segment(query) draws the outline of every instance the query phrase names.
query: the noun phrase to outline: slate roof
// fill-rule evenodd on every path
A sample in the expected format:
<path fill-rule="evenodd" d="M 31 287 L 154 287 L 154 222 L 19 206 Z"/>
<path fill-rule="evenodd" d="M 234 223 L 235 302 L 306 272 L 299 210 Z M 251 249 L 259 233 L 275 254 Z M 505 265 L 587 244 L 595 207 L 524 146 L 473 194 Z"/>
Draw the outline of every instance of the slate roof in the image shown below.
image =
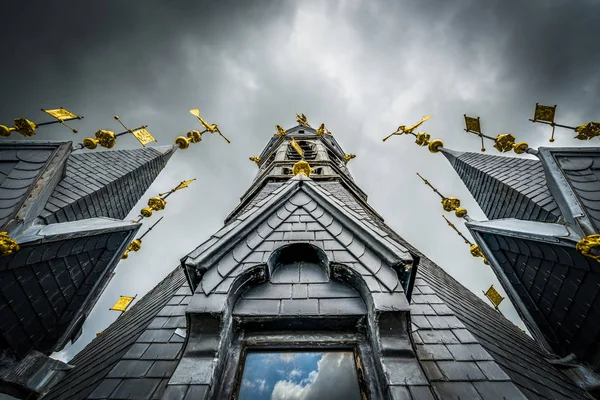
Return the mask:
<path fill-rule="evenodd" d="M 18 211 L 29 196 L 39 197 L 39 190 L 34 191 L 34 186 L 46 171 L 50 170 L 51 176 L 53 167 L 57 169 L 57 174 L 62 175 L 61 168 L 70 146 L 69 142 L 30 142 L 26 143 L 14 141 L 3 141 L 0 145 L 0 231 L 10 231 L 16 223 L 8 224 L 17 217 Z"/>
<path fill-rule="evenodd" d="M 110 277 L 110 273 L 127 245 L 133 238 L 140 225 L 105 219 L 92 220 L 85 225 L 69 223 L 49 226 L 32 226 L 19 237 L 21 249 L 10 256 L 0 257 L 0 332 L 3 344 L 9 348 L 16 357 L 20 358 L 33 348 L 46 354 L 58 349 L 70 338 L 62 336 L 76 333 L 71 331 L 76 318 L 86 313 L 85 303 L 92 304 Z"/>
<path fill-rule="evenodd" d="M 471 193 L 488 219 L 513 218 L 546 222 L 555 222 L 561 215 L 559 208 L 548 187 L 542 165 L 539 161 L 522 158 L 498 156 L 479 153 L 464 153 L 442 148 L 441 150 Z"/>
<path fill-rule="evenodd" d="M 124 219 L 165 166 L 174 151 L 174 146 L 162 146 L 128 150 L 120 150 L 97 152 L 86 152 L 82 151 L 72 153 L 67 162 L 66 175 L 58 184 L 45 206 L 41 216 L 45 223 L 51 223 L 71 221 L 102 216 L 119 219 Z"/>
<path fill-rule="evenodd" d="M 188 270 L 187 280 L 197 286 L 200 276 L 204 274 L 198 290 L 217 293 L 227 291 L 235 275 L 252 265 L 265 262 L 268 255 L 275 247 L 295 241 L 314 243 L 323 248 L 331 259 L 348 264 L 365 276 L 370 288 L 375 291 L 390 292 L 386 284 L 396 277 L 378 277 L 373 255 L 361 260 L 368 252 L 375 253 L 362 241 L 361 230 L 375 237 L 380 246 L 405 257 L 409 253 L 419 261 L 412 301 L 413 338 L 421 367 L 439 398 L 487 399 L 506 398 L 520 398 L 519 390 L 530 399 L 582 399 L 588 396 L 554 366 L 548 363 L 538 345 L 511 323 L 403 240 L 381 221 L 374 218 L 366 211 L 356 211 L 315 182 L 299 177 L 279 187 L 237 217 L 181 261 Z M 180 271 L 177 279 L 169 278 L 144 298 L 71 361 L 78 366 L 51 393 L 47 398 L 159 398 L 163 394 L 178 399 L 192 399 L 200 395 L 193 386 L 182 385 L 170 386 L 168 392 L 163 392 L 181 348 L 181 336 L 185 322 L 185 308 L 191 296 Z M 397 386 L 394 393 L 401 398 L 425 399 L 432 395 L 426 386 Z M 268 297 L 273 290 L 280 292 L 268 283 L 241 299 L 246 303 L 254 296 Z M 406 379 L 421 379 L 422 372 L 412 369 Z M 188 273 L 198 269 L 198 277 Z M 154 368 L 160 370 L 160 374 L 152 372 Z M 295 299 L 292 287 L 291 300 Z"/>
<path fill-rule="evenodd" d="M 110 398 L 161 399 L 167 383 L 176 365 L 184 339 L 186 322 L 184 312 L 191 296 L 182 270 L 178 267 L 105 330 L 70 361 L 76 367 L 69 372 L 65 379 L 52 388 L 42 399 L 103 399 Z"/>
<path fill-rule="evenodd" d="M 600 335 L 600 264 L 594 260 L 580 254 L 574 247 L 578 236 L 569 237 L 569 230 L 564 225 L 538 224 L 526 226 L 520 221 L 491 221 L 479 223 L 472 222 L 467 225 L 486 253 L 503 286 L 508 286 L 507 292 L 532 329 L 553 352 L 563 357 L 571 353 L 575 354 L 579 360 L 589 364 L 595 371 L 600 369 L 599 349 Z"/>

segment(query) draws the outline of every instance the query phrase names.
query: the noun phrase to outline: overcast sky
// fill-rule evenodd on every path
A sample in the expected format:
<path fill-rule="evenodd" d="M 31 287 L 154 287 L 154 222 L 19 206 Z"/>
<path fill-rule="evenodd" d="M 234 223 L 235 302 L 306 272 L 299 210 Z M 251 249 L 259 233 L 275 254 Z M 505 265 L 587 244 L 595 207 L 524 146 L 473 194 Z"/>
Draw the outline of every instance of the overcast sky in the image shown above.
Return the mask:
<path fill-rule="evenodd" d="M 459 197 L 474 219 L 486 218 L 443 156 L 418 147 L 408 137 L 394 137 L 385 143 L 380 140 L 401 124 L 411 124 L 425 115 L 434 115 L 422 128 L 454 150 L 479 151 L 478 138 L 463 132 L 463 114 L 482 117 L 482 130 L 491 135 L 508 132 L 536 147 L 549 145 L 550 127 L 529 122 L 536 102 L 557 106 L 557 123 L 576 124 L 600 119 L 599 1 L 422 1 L 418 2 L 366 1 L 147 1 L 137 2 L 112 1 L 6 2 L 1 6 L 4 17 L 0 49 L 2 56 L 0 124 L 22 116 L 38 122 L 47 120 L 38 109 L 62 106 L 86 117 L 74 123 L 81 132 L 76 136 L 60 126 L 40 128 L 35 139 L 82 139 L 99 129 L 119 130 L 112 116 L 117 113 L 130 127 L 146 124 L 161 144 L 171 144 L 175 137 L 200 126 L 187 110 L 198 107 L 209 123 L 217 123 L 233 143 L 229 145 L 217 136 L 205 135 L 204 141 L 176 154 L 130 216 L 134 217 L 149 197 L 169 189 L 183 179 L 198 178 L 189 188 L 170 197 L 160 226 L 144 239 L 143 248 L 118 265 L 115 277 L 87 321 L 82 338 L 63 355 L 68 359 L 115 319 L 118 313 L 107 310 L 122 295 L 143 295 L 179 264 L 179 259 L 215 232 L 250 184 L 257 168 L 247 157 L 259 154 L 279 124 L 287 128 L 295 126 L 295 112 L 305 113 L 313 126 L 324 122 L 347 153 L 358 154 L 348 165 L 356 181 L 369 196 L 369 201 L 391 227 L 479 296 L 492 282 L 499 286 L 491 269 L 469 255 L 468 247 L 444 223 L 439 199 L 414 174 L 419 171 L 445 195 Z M 555 146 L 598 144 L 573 140 L 573 132 L 558 130 Z M 119 138 L 116 149 L 140 147 L 132 136 Z M 523 326 L 507 300 L 499 308 L 516 323 Z M 462 222 L 448 215 L 466 233 Z"/>

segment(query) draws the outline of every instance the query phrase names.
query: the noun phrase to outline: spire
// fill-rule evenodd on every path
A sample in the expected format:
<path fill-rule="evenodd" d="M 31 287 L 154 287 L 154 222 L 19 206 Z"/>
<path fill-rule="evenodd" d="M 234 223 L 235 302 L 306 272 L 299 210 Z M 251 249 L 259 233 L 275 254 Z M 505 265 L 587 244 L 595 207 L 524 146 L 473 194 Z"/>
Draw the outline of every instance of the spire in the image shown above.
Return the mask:
<path fill-rule="evenodd" d="M 66 174 L 53 191 L 40 216 L 47 223 L 53 223 L 80 220 L 86 218 L 102 216 L 123 220 L 165 166 L 175 150 L 175 146 L 161 146 L 156 148 L 150 147 L 132 150 L 122 150 L 99 152 L 81 152 L 71 154 L 67 161 Z"/>
<path fill-rule="evenodd" d="M 485 214 L 488 219 L 512 218 L 550 222 L 555 222 L 561 215 L 557 205 L 547 186 L 543 167 L 539 161 L 527 159 L 492 155 L 477 153 L 463 153 L 444 148 L 440 150 L 449 161 L 469 190 Z"/>

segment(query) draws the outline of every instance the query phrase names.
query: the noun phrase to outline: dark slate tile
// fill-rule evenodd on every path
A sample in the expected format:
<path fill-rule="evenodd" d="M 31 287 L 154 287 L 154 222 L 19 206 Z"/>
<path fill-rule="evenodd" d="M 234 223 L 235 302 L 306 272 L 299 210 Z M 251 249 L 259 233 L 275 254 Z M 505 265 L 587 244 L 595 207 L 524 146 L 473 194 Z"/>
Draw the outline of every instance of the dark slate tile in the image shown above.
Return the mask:
<path fill-rule="evenodd" d="M 101 382 L 88 397 L 90 399 L 104 399 L 109 398 L 111 394 L 117 386 L 121 383 L 122 379 L 103 379 Z"/>
<path fill-rule="evenodd" d="M 444 304 L 431 304 L 432 309 L 433 308 L 437 315 L 454 315 L 454 314 L 449 307 Z"/>
<path fill-rule="evenodd" d="M 445 345 L 439 344 L 426 344 L 422 345 L 416 345 L 417 357 L 421 360 L 453 360 L 453 356 L 446 347 Z M 419 331 L 420 335 L 423 331 Z"/>
<path fill-rule="evenodd" d="M 148 348 L 151 345 L 147 344 L 140 344 L 136 343 L 131 346 L 131 347 L 123 357 L 123 359 L 140 359 L 141 357 Z"/>
<path fill-rule="evenodd" d="M 179 343 L 155 343 L 151 344 L 141 357 L 141 359 L 152 360 L 174 360 L 183 346 Z"/>
<path fill-rule="evenodd" d="M 175 329 L 146 329 L 142 334 L 137 341 L 139 343 L 167 343 L 172 335 Z"/>
<path fill-rule="evenodd" d="M 439 399 L 450 400 L 482 400 L 472 383 L 468 382 L 434 382 L 432 385 L 434 391 L 437 395 Z"/>
<path fill-rule="evenodd" d="M 410 310 L 411 315 L 436 315 L 436 313 L 431 306 L 432 305 L 426 304 L 411 304 L 410 309 L 411 307 L 411 312 Z"/>
<path fill-rule="evenodd" d="M 428 344 L 456 344 L 460 343 L 456 337 L 451 330 L 420 330 L 419 334 L 423 343 Z"/>
<path fill-rule="evenodd" d="M 486 376 L 482 373 L 475 362 L 451 361 L 438 361 L 437 365 L 444 375 L 449 381 L 468 381 L 487 380 Z"/>
<path fill-rule="evenodd" d="M 292 298 L 299 299 L 304 299 L 308 297 L 308 284 L 294 284 L 292 288 Z"/>
<path fill-rule="evenodd" d="M 259 285 L 249 290 L 243 294 L 243 298 L 250 299 L 290 299 L 292 296 L 292 284 L 273 284 L 268 282 Z"/>
<path fill-rule="evenodd" d="M 178 316 L 174 316 L 168 317 L 167 321 L 163 324 L 162 328 L 165 329 L 181 328 L 185 328 L 187 324 L 185 315 L 180 315 Z"/>
<path fill-rule="evenodd" d="M 109 378 L 136 378 L 143 377 L 151 366 L 153 361 L 131 360 L 121 360 L 114 366 L 107 376 Z"/>
<path fill-rule="evenodd" d="M 473 384 L 476 389 L 483 400 L 503 400 L 507 399 L 514 400 L 525 400 L 528 398 L 511 382 L 474 382 Z"/>
<path fill-rule="evenodd" d="M 367 313 L 367 308 L 362 298 L 349 298 L 345 299 L 318 299 L 319 307 L 319 314 L 324 315 L 361 315 Z"/>
<path fill-rule="evenodd" d="M 185 397 L 185 400 L 192 400 L 203 399 L 208 389 L 208 385 L 190 385 L 188 389 L 188 391 Z"/>
<path fill-rule="evenodd" d="M 439 329 L 460 328 L 464 328 L 464 325 L 454 316 L 427 316 L 426 318 L 434 329 Z"/>
<path fill-rule="evenodd" d="M 445 381 L 446 379 L 438 367 L 435 361 L 421 361 L 421 365 L 429 381 Z"/>
<path fill-rule="evenodd" d="M 477 364 L 480 370 L 484 373 L 488 380 L 493 381 L 505 381 L 510 380 L 510 378 L 495 361 L 478 361 Z"/>
<path fill-rule="evenodd" d="M 460 340 L 461 343 L 478 343 L 477 339 L 466 329 L 453 329 L 452 331 L 456 337 Z"/>
<path fill-rule="evenodd" d="M 411 322 L 420 329 L 430 329 L 431 325 L 429 321 L 425 316 L 416 315 L 411 317 Z"/>
<path fill-rule="evenodd" d="M 477 344 L 461 344 L 457 345 L 451 344 L 453 345 L 447 345 L 448 350 L 451 352 L 455 360 L 464 361 L 483 361 L 494 360 L 481 345 Z"/>
<path fill-rule="evenodd" d="M 409 390 L 407 386 L 390 386 L 389 389 L 390 389 L 391 397 L 392 400 L 412 400 Z"/>
<path fill-rule="evenodd" d="M 168 378 L 171 376 L 177 365 L 178 361 L 155 361 L 151 366 L 147 372 L 145 376 L 153 378 Z"/>
<path fill-rule="evenodd" d="M 329 278 L 325 270 L 321 267 L 317 265 L 313 264 L 308 264 L 302 263 L 300 267 L 300 283 L 319 283 L 328 282 Z"/>
<path fill-rule="evenodd" d="M 281 315 L 319 315 L 319 305 L 317 299 L 295 299 L 293 300 L 281 300 Z"/>
<path fill-rule="evenodd" d="M 153 393 L 152 398 L 151 396 L 150 400 L 163 400 L 163 397 L 166 390 L 167 385 L 169 381 L 169 379 L 162 379 L 157 388 Z"/>
<path fill-rule="evenodd" d="M 234 315 L 278 315 L 280 310 L 280 304 L 281 300 L 262 300 L 241 299 L 237 303 L 233 310 Z"/>
<path fill-rule="evenodd" d="M 313 283 L 308 285 L 308 294 L 310 298 L 342 298 L 359 297 L 359 294 L 355 290 L 350 287 L 343 284 L 336 282 L 332 281 L 328 283 Z"/>
<path fill-rule="evenodd" d="M 388 357 L 384 357 L 383 361 L 385 365 L 385 372 L 391 385 L 426 385 L 429 383 L 422 371 L 418 361 L 415 359 L 404 359 Z"/>
<path fill-rule="evenodd" d="M 427 386 L 409 386 L 409 390 L 412 396 L 413 400 L 435 400 L 430 388 Z"/>
<path fill-rule="evenodd" d="M 149 399 L 158 386 L 161 381 L 160 379 L 155 379 L 144 378 L 140 379 L 127 379 L 123 380 L 110 397 L 122 399 Z"/>
<path fill-rule="evenodd" d="M 273 283 L 300 283 L 300 272 L 299 268 L 294 268 L 289 267 L 285 268 L 280 268 L 276 269 L 271 277 L 270 281 Z"/>

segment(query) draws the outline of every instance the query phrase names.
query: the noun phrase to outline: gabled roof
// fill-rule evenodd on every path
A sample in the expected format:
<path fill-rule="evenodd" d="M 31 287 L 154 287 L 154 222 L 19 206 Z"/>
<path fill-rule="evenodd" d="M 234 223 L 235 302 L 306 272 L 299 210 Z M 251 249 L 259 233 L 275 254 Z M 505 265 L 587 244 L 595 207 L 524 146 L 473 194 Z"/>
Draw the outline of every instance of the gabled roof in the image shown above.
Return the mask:
<path fill-rule="evenodd" d="M 51 223 L 73 221 L 94 217 L 106 217 L 120 219 L 124 219 L 166 165 L 175 150 L 174 146 L 149 147 L 131 150 L 121 150 L 94 152 L 75 152 L 71 154 L 67 161 L 66 175 L 58 184 L 52 193 L 40 215 L 46 223 Z"/>
<path fill-rule="evenodd" d="M 511 300 L 538 341 L 547 349 L 563 357 L 573 353 L 582 361 L 591 365 L 593 369 L 600 370 L 600 363 L 596 358 L 600 336 L 600 315 L 597 310 L 600 306 L 600 264 L 593 260 L 580 254 L 574 246 L 581 238 L 574 230 L 565 225 L 513 220 L 498 220 L 481 222 L 470 221 L 466 224 L 475 239 L 486 255 L 489 262 Z"/>
<path fill-rule="evenodd" d="M 72 325 L 91 308 L 110 276 L 125 248 L 133 238 L 140 225 L 127 222 L 100 218 L 83 221 L 49 225 L 33 225 L 15 238 L 22 249 L 10 256 L 0 257 L 0 291 L 4 300 L 0 304 L 0 335 L 18 359 L 33 349 L 46 353 L 57 350 L 77 332 Z"/>
<path fill-rule="evenodd" d="M 302 241 L 315 244 L 320 247 L 335 246 L 330 242 L 337 242 L 339 247 L 325 248 L 332 262 L 357 263 L 362 275 L 371 275 L 390 292 L 398 285 L 398 276 L 389 276 L 394 270 L 401 272 L 412 266 L 413 260 L 408 251 L 392 240 L 388 240 L 388 235 L 368 218 L 349 209 L 332 195 L 304 175 L 298 175 L 283 185 L 231 222 L 182 260 L 182 265 L 186 268 L 191 287 L 196 288 L 202 276 L 202 288 L 205 293 L 210 293 L 224 280 L 236 275 L 248 266 L 265 262 L 268 255 L 274 248 L 292 242 Z M 261 247 L 265 250 L 263 255 L 258 251 Z M 382 261 L 388 265 L 382 269 Z M 342 251 L 346 245 L 349 252 Z"/>
<path fill-rule="evenodd" d="M 514 218 L 547 222 L 555 222 L 560 216 L 560 211 L 546 183 L 546 179 L 542 165 L 539 161 L 522 158 L 500 156 L 478 153 L 463 153 L 441 147 L 441 151 L 456 171 L 488 219 Z"/>
<path fill-rule="evenodd" d="M 596 148 L 549 148 L 539 147 L 538 156 L 542 162 L 548 178 L 548 186 L 558 205 L 565 220 L 583 236 L 593 233 L 600 233 L 600 150 Z"/>

